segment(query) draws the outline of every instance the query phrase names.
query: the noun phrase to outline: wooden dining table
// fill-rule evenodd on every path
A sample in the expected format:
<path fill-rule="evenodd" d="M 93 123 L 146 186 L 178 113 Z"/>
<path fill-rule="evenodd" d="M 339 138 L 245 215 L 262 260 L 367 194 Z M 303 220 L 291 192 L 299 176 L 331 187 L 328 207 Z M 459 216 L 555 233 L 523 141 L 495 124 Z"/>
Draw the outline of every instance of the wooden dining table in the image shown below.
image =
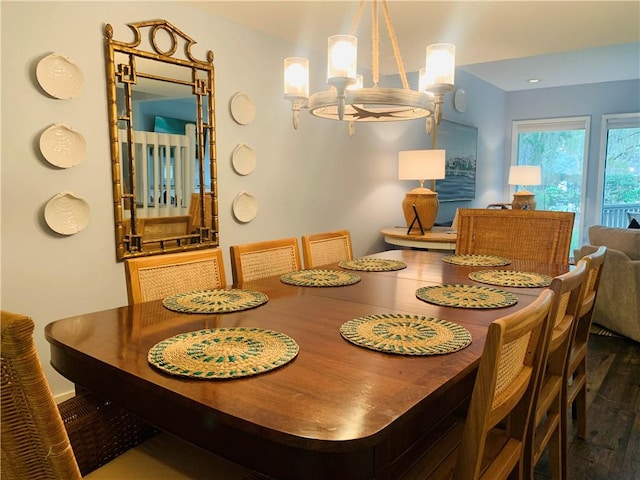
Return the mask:
<path fill-rule="evenodd" d="M 236 286 L 267 294 L 268 302 L 256 308 L 231 313 L 211 314 L 180 313 L 167 309 L 160 300 L 56 320 L 45 327 L 45 334 L 51 348 L 51 366 L 78 386 L 119 404 L 160 429 L 278 479 L 392 479 L 400 477 L 436 437 L 443 421 L 456 411 L 463 411 L 472 390 L 489 323 L 531 303 L 543 288 L 495 287 L 516 294 L 517 304 L 503 308 L 473 309 L 434 305 L 416 297 L 417 288 L 447 284 L 481 285 L 467 277 L 474 270 L 499 269 L 521 270 L 554 276 L 568 271 L 565 265 L 540 265 L 519 261 L 500 267 L 474 267 L 449 264 L 441 260 L 445 253 L 413 250 L 389 250 L 367 257 L 405 262 L 406 269 L 378 272 L 358 271 L 361 280 L 353 285 L 334 287 L 309 287 L 284 284 L 278 276 Z M 280 332 L 295 340 L 300 350 L 295 358 L 279 368 L 255 375 L 226 379 L 187 378 L 165 373 L 149 363 L 147 356 L 153 345 L 181 333 L 226 327 L 255 327 Z M 434 355 L 407 355 L 387 353 L 360 346 L 344 339 L 339 328 L 347 321 L 364 316 L 393 313 L 427 316 L 458 324 L 469 331 L 473 340 L 467 347 L 453 353 Z M 340 270 L 337 263 L 319 268 Z"/>

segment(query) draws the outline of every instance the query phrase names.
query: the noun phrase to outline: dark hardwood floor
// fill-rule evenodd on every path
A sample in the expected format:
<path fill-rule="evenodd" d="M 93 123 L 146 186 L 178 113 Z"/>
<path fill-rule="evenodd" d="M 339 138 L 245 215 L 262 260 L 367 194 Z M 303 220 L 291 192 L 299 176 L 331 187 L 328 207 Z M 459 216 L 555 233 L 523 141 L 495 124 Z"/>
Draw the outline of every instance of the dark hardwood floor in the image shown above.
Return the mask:
<path fill-rule="evenodd" d="M 598 335 L 593 333 L 589 336 L 587 402 L 587 439 L 583 440 L 574 435 L 575 431 L 574 425 L 569 424 L 569 449 L 568 480 L 640 480 L 640 343 L 624 338 Z M 545 480 L 549 478 L 547 458 L 543 457 L 536 467 L 535 480 Z"/>

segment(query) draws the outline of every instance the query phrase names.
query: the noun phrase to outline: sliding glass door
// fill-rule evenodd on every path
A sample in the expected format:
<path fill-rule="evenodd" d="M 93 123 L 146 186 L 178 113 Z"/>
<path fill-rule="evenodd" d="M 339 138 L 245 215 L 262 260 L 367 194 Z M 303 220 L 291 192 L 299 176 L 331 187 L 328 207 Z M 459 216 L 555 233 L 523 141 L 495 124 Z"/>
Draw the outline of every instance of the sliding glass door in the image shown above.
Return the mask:
<path fill-rule="evenodd" d="M 513 122 L 512 165 L 541 166 L 543 184 L 526 188 L 536 195 L 537 209 L 544 210 L 575 212 L 575 221 L 572 239 L 571 252 L 581 244 L 584 214 L 587 162 L 587 150 L 589 135 L 590 117 L 573 117 L 569 118 L 520 121 Z"/>
<path fill-rule="evenodd" d="M 626 228 L 631 222 L 634 213 L 640 214 L 640 114 L 612 115 L 603 115 L 602 130 L 602 149 L 600 165 L 599 194 L 599 205 L 601 209 L 600 224 L 612 227 Z"/>

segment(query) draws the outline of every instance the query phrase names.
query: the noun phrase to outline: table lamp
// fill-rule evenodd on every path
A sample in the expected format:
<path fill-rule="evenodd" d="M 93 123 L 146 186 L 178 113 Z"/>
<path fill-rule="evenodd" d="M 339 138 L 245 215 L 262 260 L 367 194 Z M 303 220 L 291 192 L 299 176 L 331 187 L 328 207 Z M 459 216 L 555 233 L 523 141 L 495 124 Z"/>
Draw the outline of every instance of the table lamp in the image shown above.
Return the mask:
<path fill-rule="evenodd" d="M 510 169 L 508 181 L 509 185 L 520 185 L 524 186 L 531 185 L 541 185 L 541 166 L 511 166 Z M 536 207 L 535 195 L 530 191 L 525 189 L 515 192 L 513 196 L 512 209 L 525 209 L 534 210 Z"/>
<path fill-rule="evenodd" d="M 439 204 L 436 191 L 424 187 L 424 180 L 433 180 L 445 178 L 445 150 L 416 150 L 399 152 L 399 162 L 398 179 L 403 180 L 420 180 L 420 186 L 406 193 L 402 205 L 403 211 L 409 234 L 416 221 L 421 230 L 430 230 L 433 226 L 438 212 Z M 435 188 L 435 181 L 433 187 Z"/>

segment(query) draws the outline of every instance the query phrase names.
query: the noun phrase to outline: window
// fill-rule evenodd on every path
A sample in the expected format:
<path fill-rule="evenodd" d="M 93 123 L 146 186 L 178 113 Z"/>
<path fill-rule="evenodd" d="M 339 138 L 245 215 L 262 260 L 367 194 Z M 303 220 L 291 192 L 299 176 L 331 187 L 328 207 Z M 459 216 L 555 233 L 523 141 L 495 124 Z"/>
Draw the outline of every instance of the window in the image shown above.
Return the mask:
<path fill-rule="evenodd" d="M 587 151 L 590 122 L 590 117 L 571 117 L 571 118 L 519 121 L 513 122 L 512 165 L 540 166 L 542 173 L 542 184 L 538 186 L 527 186 L 528 190 L 535 194 L 538 209 L 575 212 L 575 221 L 570 252 L 579 246 L 583 226 L 587 161 Z"/>
<path fill-rule="evenodd" d="M 630 222 L 629 213 L 640 212 L 640 114 L 612 115 L 603 115 L 602 130 L 602 146 L 600 175 L 598 195 L 601 209 L 600 221 L 602 225 L 613 227 L 626 228 Z"/>

